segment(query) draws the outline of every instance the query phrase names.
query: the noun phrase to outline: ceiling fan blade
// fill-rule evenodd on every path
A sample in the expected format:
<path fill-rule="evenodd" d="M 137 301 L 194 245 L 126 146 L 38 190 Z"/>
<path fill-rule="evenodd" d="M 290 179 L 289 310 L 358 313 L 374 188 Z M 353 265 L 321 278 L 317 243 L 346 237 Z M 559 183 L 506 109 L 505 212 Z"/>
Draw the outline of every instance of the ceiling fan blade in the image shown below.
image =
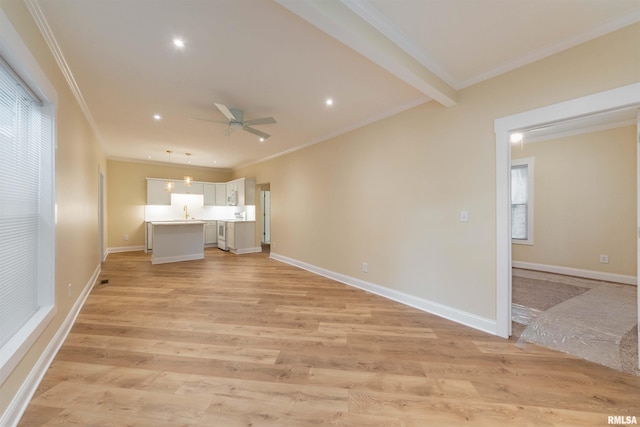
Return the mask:
<path fill-rule="evenodd" d="M 244 130 L 260 137 L 264 139 L 266 139 L 270 137 L 270 135 L 268 134 L 248 126 L 244 126 L 243 129 Z"/>
<path fill-rule="evenodd" d="M 262 118 L 250 120 L 243 121 L 246 126 L 260 125 L 271 124 L 276 124 L 276 122 L 275 118 L 271 117 L 264 117 L 266 118 Z"/>
<path fill-rule="evenodd" d="M 231 112 L 228 107 L 223 104 L 215 103 L 214 103 L 217 108 L 222 112 L 229 121 L 237 121 L 237 119 Z"/>

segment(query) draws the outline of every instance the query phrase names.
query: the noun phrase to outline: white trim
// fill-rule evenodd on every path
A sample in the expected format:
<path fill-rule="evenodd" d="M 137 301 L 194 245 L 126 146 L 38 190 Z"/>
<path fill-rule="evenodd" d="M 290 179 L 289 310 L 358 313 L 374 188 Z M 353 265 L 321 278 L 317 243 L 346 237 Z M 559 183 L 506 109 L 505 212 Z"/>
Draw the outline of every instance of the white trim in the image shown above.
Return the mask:
<path fill-rule="evenodd" d="M 56 197 L 55 182 L 56 112 L 58 95 L 53 85 L 2 9 L 0 7 L 0 54 L 5 62 L 19 78 L 42 102 L 41 113 L 50 120 L 51 145 L 47 152 L 47 170 L 41 177 L 47 179 L 47 191 L 41 194 L 49 193 L 46 202 L 41 198 L 41 217 L 47 224 L 39 234 L 38 255 L 40 259 L 37 266 L 40 279 L 37 285 L 37 302 L 40 307 L 2 348 L 0 359 L 0 385 L 4 382 L 32 347 L 42 333 L 49 325 L 57 313 L 55 297 L 55 203 Z M 49 224 L 50 220 L 54 220 L 54 224 Z"/>
<path fill-rule="evenodd" d="M 631 285 L 637 285 L 637 277 L 633 276 L 589 270 L 580 269 L 568 267 L 551 265 L 533 263 L 518 261 L 512 261 L 512 267 L 517 268 L 546 272 L 584 278 Z"/>
<path fill-rule="evenodd" d="M 58 43 L 54 36 L 37 0 L 25 0 L 25 3 L 56 61 L 65 79 L 79 106 L 95 134 L 105 152 L 107 147 L 102 139 L 97 125 L 85 101 L 81 91 L 76 81 Z"/>
<path fill-rule="evenodd" d="M 544 47 L 515 59 L 502 64 L 492 69 L 457 83 L 458 89 L 463 89 L 489 79 L 535 62 L 560 52 L 589 41 L 634 24 L 640 21 L 640 11 L 634 11 L 625 15 L 584 32 L 560 41 L 550 46 Z"/>
<path fill-rule="evenodd" d="M 0 8 L 0 53 L 6 61 L 29 87 L 43 102 L 57 105 L 58 99 L 56 90 L 40 67 L 39 64 L 12 25 L 11 22 Z"/>
<path fill-rule="evenodd" d="M 289 264 L 347 285 L 355 287 L 383 297 L 420 310 L 487 333 L 496 335 L 496 321 L 486 318 L 435 302 L 431 301 L 369 282 L 319 267 L 272 252 L 269 258 Z"/>
<path fill-rule="evenodd" d="M 414 88 L 446 107 L 451 107 L 457 104 L 457 92 L 442 79 L 401 48 L 394 42 L 350 8 L 346 3 L 311 0 L 275 0 L 282 6 L 344 44 Z"/>
<path fill-rule="evenodd" d="M 0 357 L 0 384 L 3 384 L 40 336 L 55 316 L 57 312 L 56 306 L 52 304 L 40 308 L 36 313 L 32 315 L 19 331 L 6 342 L 2 348 L 2 353 Z"/>
<path fill-rule="evenodd" d="M 238 250 L 234 249 L 230 249 L 230 252 L 240 255 L 242 254 L 257 253 L 262 252 L 262 248 L 260 247 L 254 247 L 250 248 L 247 248 Z"/>
<path fill-rule="evenodd" d="M 97 280 L 101 272 L 101 266 L 99 263 L 93 274 L 87 283 L 65 319 L 58 329 L 55 335 L 45 349 L 5 411 L 0 418 L 0 425 L 10 427 L 16 426 L 20 420 L 30 401 L 37 389 L 46 372 L 69 333 L 79 313 Z"/>
<path fill-rule="evenodd" d="M 545 136 L 533 137 L 529 136 L 523 141 L 525 145 L 532 143 L 562 138 L 597 132 L 624 127 L 631 126 L 636 124 L 636 119 L 632 120 L 624 120 L 593 126 L 582 127 L 578 129 L 550 134 Z"/>
<path fill-rule="evenodd" d="M 510 175 L 511 149 L 508 136 L 510 132 L 517 131 L 536 126 L 559 122 L 568 119 L 576 118 L 628 106 L 640 105 L 640 82 L 632 84 L 536 109 L 496 119 L 494 123 L 494 130 L 496 134 L 496 315 L 497 335 L 506 338 L 511 335 L 511 245 L 510 228 L 511 224 L 510 215 Z"/>
<path fill-rule="evenodd" d="M 451 75 L 447 72 L 446 68 L 422 47 L 417 44 L 394 24 L 383 14 L 371 4 L 360 0 L 342 0 L 342 3 L 354 12 L 377 30 L 391 40 L 401 49 L 422 65 L 433 73 L 454 89 L 458 90 L 460 87 Z"/>
<path fill-rule="evenodd" d="M 105 258 L 105 260 L 107 256 L 112 253 L 129 252 L 140 251 L 144 251 L 144 245 L 140 245 L 138 246 L 113 247 L 107 248 Z"/>

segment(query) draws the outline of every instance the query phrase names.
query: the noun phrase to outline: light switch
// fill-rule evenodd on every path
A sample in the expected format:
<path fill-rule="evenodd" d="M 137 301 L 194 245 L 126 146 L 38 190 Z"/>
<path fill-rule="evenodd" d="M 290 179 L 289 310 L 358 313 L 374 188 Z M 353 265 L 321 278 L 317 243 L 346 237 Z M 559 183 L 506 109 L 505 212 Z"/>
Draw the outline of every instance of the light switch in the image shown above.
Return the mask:
<path fill-rule="evenodd" d="M 460 221 L 463 222 L 468 222 L 469 218 L 468 215 L 468 211 L 464 210 L 460 212 Z"/>

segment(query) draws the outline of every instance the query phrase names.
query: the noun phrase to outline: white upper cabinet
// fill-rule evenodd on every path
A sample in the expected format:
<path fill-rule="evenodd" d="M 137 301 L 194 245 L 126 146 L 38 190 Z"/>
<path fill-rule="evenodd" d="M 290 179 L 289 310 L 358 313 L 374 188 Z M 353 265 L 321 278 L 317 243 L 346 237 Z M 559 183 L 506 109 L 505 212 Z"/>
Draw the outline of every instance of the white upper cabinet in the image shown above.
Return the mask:
<path fill-rule="evenodd" d="M 234 206 L 255 205 L 255 179 L 251 178 L 241 178 L 234 180 L 227 183 L 227 205 Z"/>
<path fill-rule="evenodd" d="M 194 194 L 203 195 L 204 193 L 204 183 L 200 182 L 193 182 L 190 187 L 186 187 L 187 191 L 187 194 Z"/>
<path fill-rule="evenodd" d="M 194 182 L 189 186 L 185 186 L 183 180 L 172 180 L 153 178 L 147 178 L 147 205 L 171 205 L 171 194 L 203 194 L 204 206 L 232 206 L 255 205 L 255 179 L 251 178 L 242 178 L 231 181 L 227 183 L 216 183 Z M 172 193 L 166 190 L 166 183 L 170 181 L 173 182 L 174 186 Z"/>
<path fill-rule="evenodd" d="M 171 193 L 165 190 L 165 180 L 152 179 L 147 178 L 147 205 L 171 205 Z"/>
<path fill-rule="evenodd" d="M 216 205 L 216 189 L 217 185 L 213 183 L 204 183 L 203 188 L 203 204 L 206 206 L 212 206 Z"/>
<path fill-rule="evenodd" d="M 203 183 L 203 187 L 204 203 L 205 206 L 227 206 L 226 194 L 227 194 L 226 188 L 226 184 L 210 183 Z"/>
<path fill-rule="evenodd" d="M 226 184 L 215 184 L 215 205 L 218 206 L 226 206 Z"/>

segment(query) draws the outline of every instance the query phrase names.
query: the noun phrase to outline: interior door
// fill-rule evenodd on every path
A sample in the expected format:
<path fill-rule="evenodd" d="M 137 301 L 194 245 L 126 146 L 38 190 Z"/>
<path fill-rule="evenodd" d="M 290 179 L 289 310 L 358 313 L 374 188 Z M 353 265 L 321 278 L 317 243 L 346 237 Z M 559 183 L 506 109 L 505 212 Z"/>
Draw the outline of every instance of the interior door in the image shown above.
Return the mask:
<path fill-rule="evenodd" d="M 260 214 L 262 229 L 261 243 L 266 244 L 270 244 L 270 190 L 260 190 Z"/>
<path fill-rule="evenodd" d="M 99 170 L 99 188 L 98 194 L 99 198 L 98 203 L 98 216 L 99 249 L 100 263 L 104 262 L 105 258 L 104 237 L 104 174 Z"/>

